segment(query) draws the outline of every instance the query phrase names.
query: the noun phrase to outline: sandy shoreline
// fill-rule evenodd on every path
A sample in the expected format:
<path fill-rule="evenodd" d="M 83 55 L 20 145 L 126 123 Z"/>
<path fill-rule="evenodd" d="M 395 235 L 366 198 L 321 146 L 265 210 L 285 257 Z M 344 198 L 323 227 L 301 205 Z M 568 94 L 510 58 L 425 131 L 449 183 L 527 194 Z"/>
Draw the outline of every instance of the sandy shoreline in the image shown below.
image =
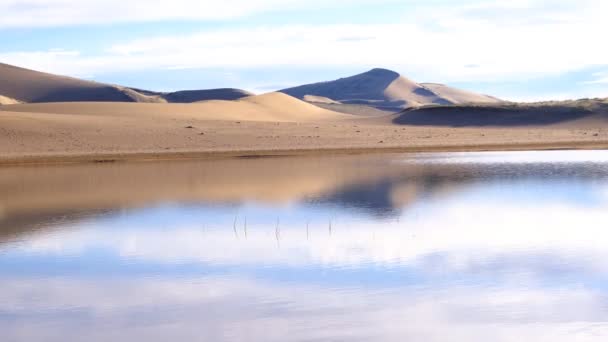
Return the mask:
<path fill-rule="evenodd" d="M 608 141 L 602 142 L 551 142 L 512 144 L 466 145 L 440 145 L 418 146 L 386 147 L 354 148 L 280 149 L 266 150 L 228 150 L 206 151 L 173 151 L 169 152 L 163 151 L 141 152 L 66 154 L 14 155 L 0 156 L 0 166 L 62 164 L 87 163 L 134 162 L 157 161 L 188 160 L 279 157 L 294 156 L 336 155 L 363 154 L 394 153 L 456 152 L 514 151 L 571 150 L 601 150 L 608 149 Z"/>

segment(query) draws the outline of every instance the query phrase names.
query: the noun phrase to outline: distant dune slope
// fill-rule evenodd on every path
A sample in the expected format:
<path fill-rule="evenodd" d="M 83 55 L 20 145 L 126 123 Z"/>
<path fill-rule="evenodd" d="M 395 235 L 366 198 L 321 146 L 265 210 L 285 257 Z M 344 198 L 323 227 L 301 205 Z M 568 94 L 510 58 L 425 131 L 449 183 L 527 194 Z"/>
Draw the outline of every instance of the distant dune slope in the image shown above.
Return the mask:
<path fill-rule="evenodd" d="M 24 102 L 97 101 L 110 101 L 131 102 L 134 100 L 115 86 L 45 73 L 34 71 L 0 63 L 0 94 Z"/>
<path fill-rule="evenodd" d="M 432 83 L 421 83 L 422 86 L 432 91 L 439 96 L 450 102 L 455 104 L 474 103 L 498 103 L 502 101 L 498 99 L 487 95 L 479 94 L 464 90 L 450 87 L 442 84 Z"/>
<path fill-rule="evenodd" d="M 20 102 L 20 101 L 4 96 L 0 95 L 0 105 L 6 105 L 19 104 Z"/>
<path fill-rule="evenodd" d="M 187 90 L 164 94 L 163 96 L 168 102 L 177 103 L 189 103 L 212 100 L 235 100 L 254 95 L 253 93 L 239 89 L 227 88 L 222 89 L 198 90 Z"/>
<path fill-rule="evenodd" d="M 428 87 L 410 80 L 393 71 L 384 69 L 374 69 L 365 73 L 333 81 L 311 84 L 285 89 L 280 91 L 303 100 L 308 96 L 322 97 L 348 104 L 361 104 L 373 106 L 379 108 L 403 108 L 414 107 L 432 104 L 442 105 L 473 102 L 499 102 L 499 100 L 485 96 L 450 88 L 445 86 L 439 87 L 434 86 Z"/>
<path fill-rule="evenodd" d="M 341 102 L 333 100 L 329 98 L 321 96 L 307 95 L 303 96 L 303 100 L 310 103 L 321 104 L 341 104 Z"/>
<path fill-rule="evenodd" d="M 167 101 L 161 94 L 152 92 L 138 90 L 126 87 L 116 86 L 116 87 L 131 99 L 127 102 L 150 103 L 167 103 Z"/>
<path fill-rule="evenodd" d="M 79 102 L 21 104 L 1 107 L 0 111 L 16 113 L 34 113 L 60 114 L 74 116 L 132 117 L 193 118 L 207 120 L 275 121 L 292 121 L 297 122 L 347 119 L 351 116 L 326 110 L 281 93 L 270 93 L 265 95 L 251 96 L 235 101 L 214 100 L 196 103 L 181 104 L 177 103 L 119 103 L 97 102 Z M 69 116 L 64 118 L 69 121 Z"/>
<path fill-rule="evenodd" d="M 586 128 L 601 127 L 608 124 L 608 103 L 601 99 L 585 99 L 581 100 L 557 102 L 549 102 L 522 104 L 512 103 L 444 106 L 431 106 L 415 109 L 408 109 L 394 116 L 393 122 L 401 125 L 426 126 L 471 127 L 495 126 L 500 127 L 535 126 L 558 125 L 573 128 Z"/>
<path fill-rule="evenodd" d="M 157 92 L 89 81 L 35 71 L 0 63 L 0 94 L 6 97 L 29 103 L 66 102 L 129 102 L 162 103 L 170 102 L 187 103 L 208 100 L 232 100 L 254 95 L 248 92 L 237 89 L 217 89 L 180 91 L 169 93 Z"/>

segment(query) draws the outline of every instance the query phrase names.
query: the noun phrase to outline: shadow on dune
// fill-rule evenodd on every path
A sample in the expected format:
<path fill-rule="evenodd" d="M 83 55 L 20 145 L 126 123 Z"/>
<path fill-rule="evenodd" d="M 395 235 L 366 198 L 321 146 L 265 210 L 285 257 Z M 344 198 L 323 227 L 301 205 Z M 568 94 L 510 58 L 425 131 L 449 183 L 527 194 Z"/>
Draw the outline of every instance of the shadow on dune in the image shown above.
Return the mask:
<path fill-rule="evenodd" d="M 111 86 L 100 86 L 98 87 L 70 87 L 53 89 L 36 99 L 35 102 L 92 102 L 133 102 L 135 101 L 123 92 L 116 88 Z"/>
<path fill-rule="evenodd" d="M 490 106 L 462 105 L 460 106 L 430 107 L 417 109 L 405 110 L 393 119 L 393 123 L 403 125 L 426 126 L 467 127 L 500 126 L 508 127 L 549 125 L 590 119 L 591 123 L 608 122 L 608 116 L 604 108 L 600 107 L 566 106 L 553 105 L 541 106 L 526 106 L 522 105 L 502 106 Z"/>
<path fill-rule="evenodd" d="M 231 101 L 254 95 L 255 94 L 238 89 L 227 88 L 223 89 L 195 90 L 176 91 L 172 93 L 164 94 L 163 96 L 169 103 L 190 103 L 211 100 L 222 100 Z"/>

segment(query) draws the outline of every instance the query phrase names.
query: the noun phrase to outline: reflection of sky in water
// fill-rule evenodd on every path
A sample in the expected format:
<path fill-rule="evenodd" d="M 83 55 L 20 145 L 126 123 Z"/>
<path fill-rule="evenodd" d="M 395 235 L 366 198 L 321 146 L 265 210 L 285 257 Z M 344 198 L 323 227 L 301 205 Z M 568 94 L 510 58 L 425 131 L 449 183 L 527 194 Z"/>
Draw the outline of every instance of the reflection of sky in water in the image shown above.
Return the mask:
<path fill-rule="evenodd" d="M 608 179 L 602 176 L 608 162 L 605 153 L 550 153 L 488 154 L 490 159 L 502 156 L 499 163 L 488 163 L 483 154 L 425 155 L 418 159 L 395 159 L 397 163 L 448 160 L 447 164 L 482 163 L 474 175 L 453 175 L 420 193 L 405 205 L 394 200 L 393 215 L 378 215 L 364 205 L 378 202 L 365 198 L 378 187 L 360 186 L 358 201 L 348 202 L 348 196 L 338 194 L 277 205 L 252 202 L 228 205 L 208 203 L 171 204 L 108 213 L 22 236 L 0 246 L 0 326 L 9 340 L 63 340 L 70 336 L 91 341 L 142 339 L 161 341 L 169 339 L 206 340 L 313 341 L 317 340 L 534 341 L 601 341 L 608 337 L 608 267 L 605 262 L 608 258 Z M 402 180 L 385 182 L 394 193 Z M 382 197 L 382 206 L 391 201 L 388 195 Z M 532 163 L 532 156 L 543 163 Z"/>

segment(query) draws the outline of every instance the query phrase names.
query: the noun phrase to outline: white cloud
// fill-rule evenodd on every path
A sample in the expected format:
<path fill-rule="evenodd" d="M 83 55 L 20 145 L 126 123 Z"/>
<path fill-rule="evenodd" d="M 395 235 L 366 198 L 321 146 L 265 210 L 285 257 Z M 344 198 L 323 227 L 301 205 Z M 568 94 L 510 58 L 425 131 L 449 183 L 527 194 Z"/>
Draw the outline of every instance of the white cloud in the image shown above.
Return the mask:
<path fill-rule="evenodd" d="M 252 28 L 232 28 L 212 30 L 194 34 L 148 37 L 109 46 L 103 54 L 91 56 L 84 54 L 59 55 L 55 52 L 17 52 L 0 54 L 0 60 L 47 71 L 67 73 L 71 75 L 92 75 L 112 71 L 183 68 L 257 68 L 273 66 L 384 66 L 411 73 L 426 80 L 449 82 L 460 81 L 498 81 L 527 79 L 550 74 L 559 74 L 606 63 L 608 59 L 608 46 L 597 39 L 600 32 L 608 32 L 608 23 L 602 14 L 608 12 L 608 3 L 595 1 L 578 2 L 576 7 L 548 5 L 544 2 L 528 0 L 506 4 L 498 2 L 477 5 L 425 7 L 426 11 L 414 12 L 404 16 L 402 22 L 394 24 L 377 24 L 260 26 Z M 217 11 L 190 11 L 223 13 L 222 8 L 236 7 L 249 12 L 248 6 L 242 8 L 231 1 L 219 3 Z M 272 8 L 277 1 L 255 2 L 255 9 Z M 136 6 L 122 0 L 118 6 Z M 154 11 L 163 12 L 162 6 Z M 479 67 L 470 69 L 471 63 Z"/>
<path fill-rule="evenodd" d="M 0 12 L 2 16 L 0 22 L 0 28 L 65 26 L 122 23 L 177 20 L 218 20 L 233 19 L 270 11 L 285 11 L 312 8 L 323 8 L 353 5 L 353 0 L 334 0 L 330 2 L 318 0 L 226 0 L 219 1 L 213 0 L 175 0 L 171 1 L 159 0 L 81 0 L 77 1 L 69 0 L 0 0 Z M 362 0 L 354 0 L 354 4 L 363 3 L 374 3 L 378 1 Z M 396 0 L 383 0 L 380 2 L 396 2 Z"/>
<path fill-rule="evenodd" d="M 403 13 L 399 21 L 392 23 L 363 23 L 311 25 L 288 25 L 226 26 L 196 33 L 142 37 L 105 46 L 100 53 L 93 54 L 71 48 L 70 53 L 53 51 L 17 51 L 0 53 L 0 61 L 44 71 L 83 77 L 123 72 L 206 68 L 261 69 L 272 67 L 296 68 L 301 67 L 358 68 L 385 67 L 394 69 L 419 81 L 446 82 L 519 82 L 593 68 L 608 63 L 608 45 L 602 43 L 601 34 L 608 31 L 608 23 L 603 16 L 608 10 L 608 2 L 591 0 L 569 1 L 520 0 L 507 2 L 470 0 L 456 3 L 449 1 L 415 6 Z M 14 0 L 0 0 L 0 27 L 17 26 L 22 27 L 140 21 L 232 19 L 263 12 L 281 10 L 297 16 L 297 9 L 352 6 L 351 1 L 334 2 L 330 5 L 323 1 L 279 0 L 244 1 L 230 0 L 217 2 L 188 0 L 164 1 L 96 1 L 32 0 L 27 7 Z M 510 99 L 534 100 L 605 96 L 605 89 L 600 89 L 608 80 L 603 76 L 586 84 L 583 89 L 575 83 L 570 90 L 549 91 L 539 95 L 531 93 L 527 98 L 505 96 Z"/>
<path fill-rule="evenodd" d="M 593 84 L 608 84 L 608 71 L 601 71 L 593 74 L 592 76 L 594 79 L 590 81 L 585 82 L 582 84 L 588 84 L 586 85 Z"/>

